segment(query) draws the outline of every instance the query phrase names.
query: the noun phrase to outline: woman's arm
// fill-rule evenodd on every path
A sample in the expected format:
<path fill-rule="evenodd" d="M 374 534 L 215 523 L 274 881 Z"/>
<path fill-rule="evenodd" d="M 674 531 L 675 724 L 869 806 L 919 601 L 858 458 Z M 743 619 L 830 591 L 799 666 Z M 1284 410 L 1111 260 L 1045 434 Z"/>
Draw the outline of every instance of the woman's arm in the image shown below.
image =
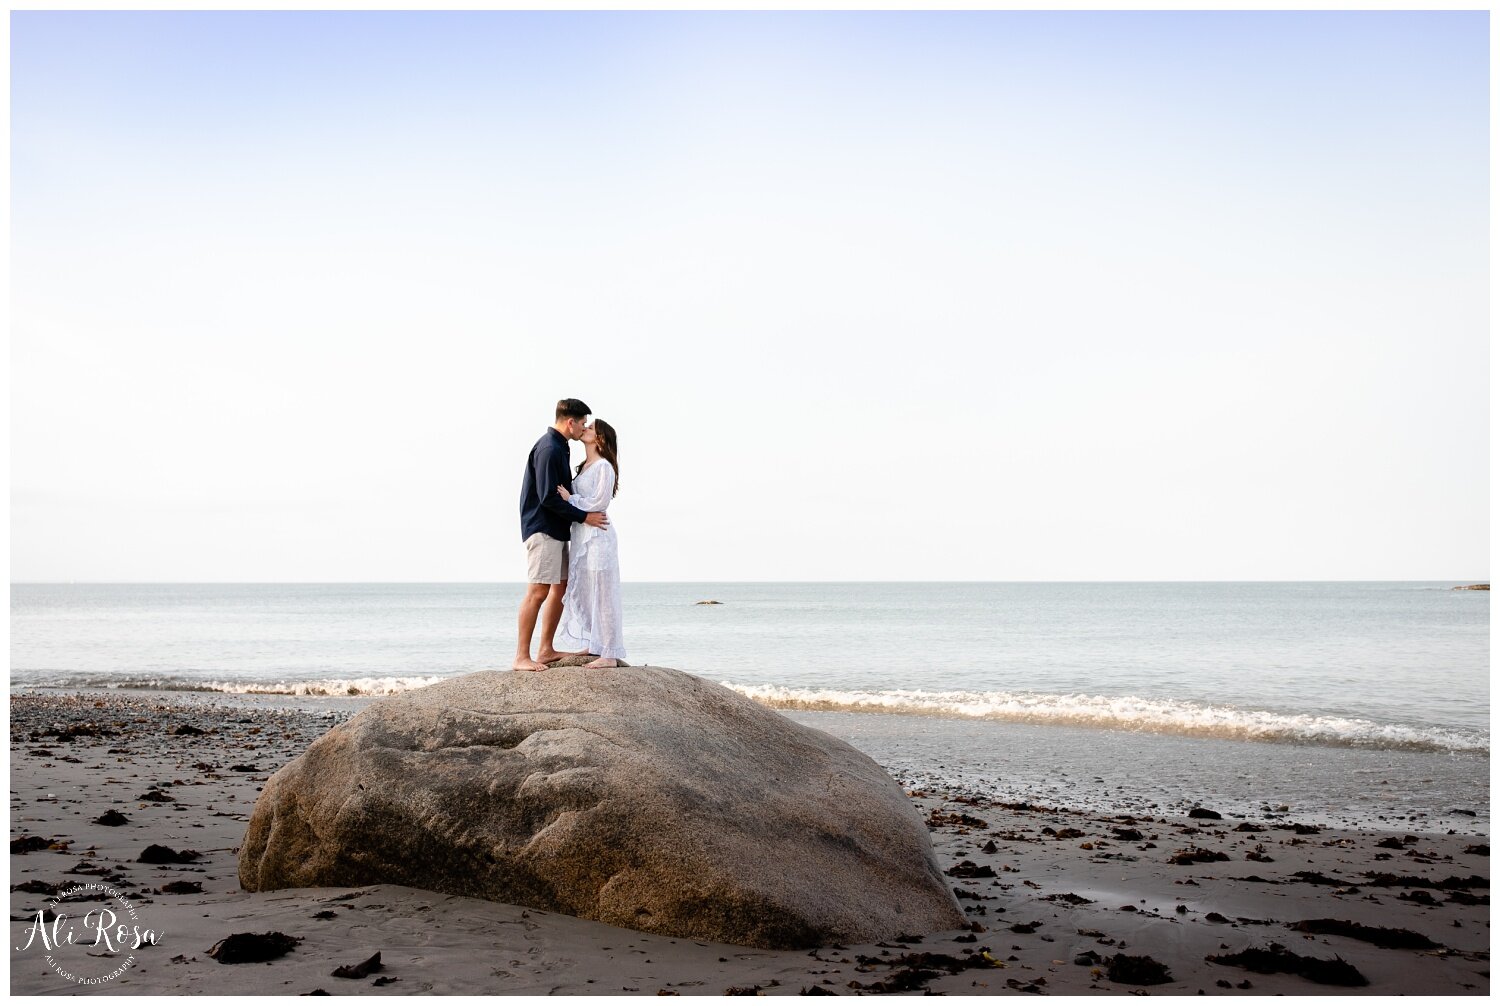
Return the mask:
<path fill-rule="evenodd" d="M 615 477 L 613 468 L 607 460 L 602 459 L 595 463 L 604 467 L 598 474 L 594 491 L 587 495 L 575 493 L 568 495 L 567 502 L 585 512 L 599 512 L 607 510 L 612 499 Z M 565 487 L 558 486 L 560 496 Z"/>

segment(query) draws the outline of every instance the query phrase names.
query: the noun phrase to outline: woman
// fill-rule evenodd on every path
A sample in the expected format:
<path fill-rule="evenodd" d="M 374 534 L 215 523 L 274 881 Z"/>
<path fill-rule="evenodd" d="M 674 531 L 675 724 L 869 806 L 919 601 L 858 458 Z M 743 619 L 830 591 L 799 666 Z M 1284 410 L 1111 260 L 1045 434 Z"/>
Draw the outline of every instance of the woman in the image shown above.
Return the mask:
<path fill-rule="evenodd" d="M 563 613 L 557 636 L 558 648 L 583 647 L 571 655 L 597 654 L 598 659 L 584 666 L 590 668 L 618 667 L 625 656 L 615 522 L 612 517 L 607 527 L 597 529 L 581 522 L 573 524 L 568 552 L 569 566 Z M 557 492 L 571 504 L 589 512 L 606 511 L 618 487 L 618 461 L 616 432 L 609 424 L 596 418 L 581 437 L 587 456 L 575 475 L 573 489 L 559 485 Z"/>

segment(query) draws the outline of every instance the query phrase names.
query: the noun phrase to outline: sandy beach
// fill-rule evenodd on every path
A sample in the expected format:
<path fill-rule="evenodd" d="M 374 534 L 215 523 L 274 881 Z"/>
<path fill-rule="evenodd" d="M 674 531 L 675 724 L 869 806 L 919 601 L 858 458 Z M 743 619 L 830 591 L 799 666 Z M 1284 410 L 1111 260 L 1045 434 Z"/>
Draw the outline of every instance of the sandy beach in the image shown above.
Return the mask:
<path fill-rule="evenodd" d="M 1192 818 L 1108 815 L 1001 802 L 953 791 L 910 790 L 972 927 L 873 945 L 776 952 L 642 934 L 572 917 L 391 885 L 246 893 L 238 886 L 236 853 L 257 794 L 269 776 L 349 713 L 345 708 L 257 708 L 161 694 L 16 695 L 11 698 L 12 994 L 382 994 L 1123 994 L 1488 994 L 1488 834 L 1351 831 L 1301 824 L 1292 810 L 1246 819 L 1200 810 Z M 121 892 L 159 941 L 139 947 L 131 967 L 107 982 L 85 986 L 59 975 L 29 933 L 54 892 L 78 881 L 106 884 Z M 284 933 L 290 949 L 268 961 L 225 964 L 208 954 L 221 940 L 238 933 Z M 71 946 L 62 953 L 80 975 L 114 962 Z M 379 952 L 380 967 L 356 967 Z"/>

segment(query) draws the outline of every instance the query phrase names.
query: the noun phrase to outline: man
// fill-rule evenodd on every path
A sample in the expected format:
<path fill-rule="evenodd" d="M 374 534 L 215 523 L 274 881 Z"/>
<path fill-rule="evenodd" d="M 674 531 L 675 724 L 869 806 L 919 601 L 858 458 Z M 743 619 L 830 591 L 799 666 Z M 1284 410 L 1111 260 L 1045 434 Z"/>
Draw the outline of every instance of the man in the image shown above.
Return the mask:
<path fill-rule="evenodd" d="M 520 500 L 521 532 L 528 560 L 528 588 L 519 610 L 517 651 L 513 671 L 544 671 L 548 663 L 562 658 L 552 643 L 563 611 L 568 571 L 568 545 L 572 523 L 581 521 L 593 527 L 604 528 L 609 522 L 604 512 L 585 512 L 562 499 L 556 487 L 573 485 L 568 441 L 581 439 L 590 408 L 578 399 L 561 399 L 557 404 L 554 424 L 535 444 L 528 459 Z M 541 639 L 536 661 L 530 657 L 531 638 L 541 612 Z"/>

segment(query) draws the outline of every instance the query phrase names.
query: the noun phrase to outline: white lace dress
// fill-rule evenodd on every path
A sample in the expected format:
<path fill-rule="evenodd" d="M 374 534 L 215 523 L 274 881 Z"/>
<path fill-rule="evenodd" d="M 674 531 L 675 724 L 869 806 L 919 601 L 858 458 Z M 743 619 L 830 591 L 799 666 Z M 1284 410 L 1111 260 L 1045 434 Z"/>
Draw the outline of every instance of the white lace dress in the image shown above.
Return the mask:
<path fill-rule="evenodd" d="M 612 516 L 608 528 L 601 529 L 579 522 L 573 524 L 569 546 L 569 567 L 563 614 L 556 639 L 556 646 L 562 650 L 586 650 L 601 657 L 623 660 L 626 655 L 624 646 L 617 541 L 614 521 Z M 606 511 L 611 501 L 615 483 L 615 472 L 609 461 L 601 459 L 586 467 L 575 479 L 570 504 L 589 512 Z"/>

